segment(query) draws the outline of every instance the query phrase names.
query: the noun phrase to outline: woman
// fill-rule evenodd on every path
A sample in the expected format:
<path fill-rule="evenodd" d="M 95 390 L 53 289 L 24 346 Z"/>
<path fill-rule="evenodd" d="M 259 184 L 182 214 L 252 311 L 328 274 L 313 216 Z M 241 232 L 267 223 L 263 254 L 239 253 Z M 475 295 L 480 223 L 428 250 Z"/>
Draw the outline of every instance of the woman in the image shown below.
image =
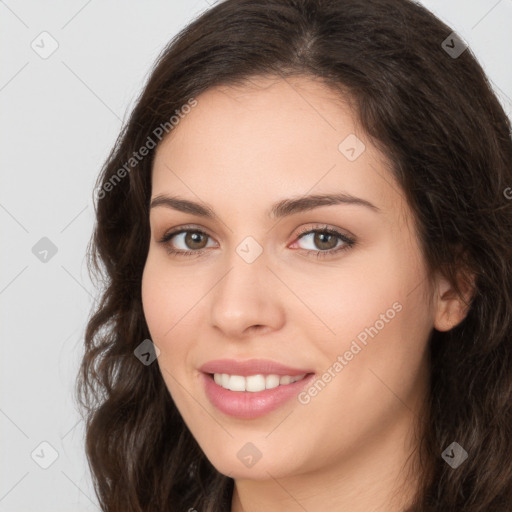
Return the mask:
<path fill-rule="evenodd" d="M 512 505 L 512 278 L 511 127 L 479 64 L 460 38 L 424 8 L 407 0 L 228 0 L 215 6 L 184 29 L 161 54 L 128 122 L 104 166 L 97 188 L 97 222 L 90 248 L 91 268 L 107 280 L 101 302 L 89 321 L 78 388 L 87 420 L 86 450 L 100 503 L 104 511 L 175 511 L 340 510 L 505 512 Z"/>

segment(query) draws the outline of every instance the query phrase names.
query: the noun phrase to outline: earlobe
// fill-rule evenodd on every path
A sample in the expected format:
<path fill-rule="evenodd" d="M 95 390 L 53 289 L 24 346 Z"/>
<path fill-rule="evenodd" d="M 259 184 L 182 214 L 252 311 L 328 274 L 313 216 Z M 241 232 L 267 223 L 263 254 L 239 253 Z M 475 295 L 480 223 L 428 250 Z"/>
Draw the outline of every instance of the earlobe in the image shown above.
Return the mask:
<path fill-rule="evenodd" d="M 460 272 L 459 275 L 459 285 L 462 296 L 458 295 L 455 289 L 449 281 L 444 277 L 440 277 L 438 281 L 438 285 L 436 289 L 435 304 L 434 328 L 439 331 L 447 331 L 453 328 L 464 320 L 470 307 L 475 290 L 475 279 L 473 274 L 465 273 Z"/>

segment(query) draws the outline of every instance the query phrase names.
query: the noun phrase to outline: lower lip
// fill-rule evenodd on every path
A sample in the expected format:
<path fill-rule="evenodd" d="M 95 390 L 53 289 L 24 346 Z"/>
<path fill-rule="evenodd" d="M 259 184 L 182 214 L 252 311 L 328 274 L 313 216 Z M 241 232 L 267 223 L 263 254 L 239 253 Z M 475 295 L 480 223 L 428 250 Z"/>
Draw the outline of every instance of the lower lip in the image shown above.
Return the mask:
<path fill-rule="evenodd" d="M 256 392 L 240 392 L 228 390 L 217 384 L 209 374 L 201 373 L 203 380 L 206 394 L 212 404 L 224 414 L 235 417 L 245 419 L 251 419 L 259 417 L 275 410 L 299 394 L 302 389 L 311 382 L 315 375 L 311 374 L 296 382 L 286 385 L 281 385 L 275 388 Z"/>

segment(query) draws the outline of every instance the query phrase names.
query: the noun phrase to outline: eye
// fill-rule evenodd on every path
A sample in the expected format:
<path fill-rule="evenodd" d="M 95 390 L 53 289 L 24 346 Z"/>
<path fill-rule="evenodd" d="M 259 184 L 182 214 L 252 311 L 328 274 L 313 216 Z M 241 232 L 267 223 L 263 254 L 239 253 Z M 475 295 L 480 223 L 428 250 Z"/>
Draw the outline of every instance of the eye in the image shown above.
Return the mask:
<path fill-rule="evenodd" d="M 159 242 L 165 245 L 166 249 L 169 254 L 189 256 L 202 254 L 207 245 L 207 241 L 210 236 L 205 232 L 199 229 L 186 226 L 182 226 L 163 235 Z M 175 249 L 174 244 L 179 247 Z"/>
<path fill-rule="evenodd" d="M 325 257 L 350 248 L 355 244 L 355 239 L 333 228 L 324 225 L 323 227 L 314 229 L 304 229 L 300 232 L 297 240 L 305 240 L 307 243 L 305 249 L 308 254 L 318 257 Z M 316 250 L 314 246 L 319 247 Z"/>

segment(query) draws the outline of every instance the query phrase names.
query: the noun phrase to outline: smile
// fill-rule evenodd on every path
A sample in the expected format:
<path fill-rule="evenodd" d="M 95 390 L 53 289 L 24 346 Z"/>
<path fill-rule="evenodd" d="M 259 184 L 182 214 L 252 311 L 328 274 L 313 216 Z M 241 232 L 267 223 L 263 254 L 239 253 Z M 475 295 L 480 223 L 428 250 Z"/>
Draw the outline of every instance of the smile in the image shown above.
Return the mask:
<path fill-rule="evenodd" d="M 231 375 L 224 373 L 214 373 L 214 379 L 215 383 L 227 390 L 242 392 L 259 392 L 265 390 L 277 388 L 279 386 L 283 386 L 288 385 L 303 379 L 307 375 L 305 374 L 294 376 L 286 375 L 282 376 L 275 374 L 265 375 L 259 374 L 247 376 Z"/>
<path fill-rule="evenodd" d="M 225 374 L 212 374 L 201 372 L 201 376 L 204 393 L 211 404 L 220 412 L 230 417 L 248 420 L 258 418 L 284 406 L 291 402 L 296 404 L 297 395 L 308 386 L 315 377 L 314 373 L 303 374 L 294 376 L 285 375 L 279 376 L 275 374 L 264 375 L 260 374 L 244 376 Z"/>

